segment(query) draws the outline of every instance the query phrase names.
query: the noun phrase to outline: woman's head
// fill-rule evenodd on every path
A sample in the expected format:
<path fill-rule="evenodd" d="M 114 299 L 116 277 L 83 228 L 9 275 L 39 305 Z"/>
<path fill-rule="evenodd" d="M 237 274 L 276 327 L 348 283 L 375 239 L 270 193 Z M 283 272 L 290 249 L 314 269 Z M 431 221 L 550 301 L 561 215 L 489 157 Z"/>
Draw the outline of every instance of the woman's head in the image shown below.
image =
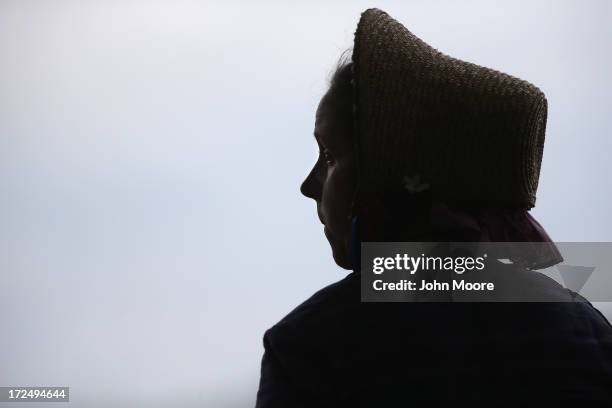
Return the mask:
<path fill-rule="evenodd" d="M 377 191 L 370 189 L 356 193 L 360 186 L 360 169 L 357 134 L 355 130 L 353 64 L 347 57 L 350 53 L 349 49 L 341 57 L 333 74 L 327 91 L 322 97 L 316 110 L 314 136 L 319 148 L 319 156 L 314 166 L 302 184 L 301 189 L 302 194 L 316 201 L 319 219 L 324 225 L 324 232 L 331 246 L 336 263 L 346 269 L 352 268 L 351 242 L 354 217 L 358 217 L 360 224 L 360 238 L 371 241 L 400 240 L 430 241 L 440 237 L 433 236 L 428 212 L 432 207 L 432 196 L 429 191 L 420 191 L 416 195 L 413 186 L 406 188 L 405 179 L 398 179 L 396 183 L 380 180 L 385 189 Z M 468 240 L 464 235 L 461 239 Z"/>
<path fill-rule="evenodd" d="M 527 210 L 534 205 L 542 154 L 546 119 L 546 99 L 541 91 L 527 82 L 500 72 L 449 57 L 430 47 L 381 10 L 371 9 L 363 13 L 356 31 L 354 48 L 348 61 L 345 53 L 316 112 L 315 135 L 320 151 L 318 160 L 301 187 L 302 194 L 316 200 L 318 216 L 323 223 L 337 264 L 345 268 L 352 268 L 352 241 L 435 241 L 550 241 L 547 235 L 528 217 Z M 358 221 L 358 236 L 351 233 L 355 217 Z"/>

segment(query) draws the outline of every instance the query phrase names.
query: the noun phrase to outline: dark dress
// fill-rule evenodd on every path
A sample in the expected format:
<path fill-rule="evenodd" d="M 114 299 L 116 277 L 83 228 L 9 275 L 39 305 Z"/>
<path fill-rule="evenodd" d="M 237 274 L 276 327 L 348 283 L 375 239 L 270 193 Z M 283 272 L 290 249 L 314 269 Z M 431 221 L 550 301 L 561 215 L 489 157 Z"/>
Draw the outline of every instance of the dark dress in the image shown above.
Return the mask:
<path fill-rule="evenodd" d="M 360 273 L 353 272 L 341 280 L 317 292 L 265 333 L 260 383 L 256 408 L 297 407 L 341 407 L 348 406 L 381 407 L 436 406 L 444 404 L 479 406 L 612 406 L 612 327 L 605 317 L 584 298 L 557 285 L 552 290 L 571 294 L 574 302 L 554 303 L 361 303 L 360 298 Z"/>

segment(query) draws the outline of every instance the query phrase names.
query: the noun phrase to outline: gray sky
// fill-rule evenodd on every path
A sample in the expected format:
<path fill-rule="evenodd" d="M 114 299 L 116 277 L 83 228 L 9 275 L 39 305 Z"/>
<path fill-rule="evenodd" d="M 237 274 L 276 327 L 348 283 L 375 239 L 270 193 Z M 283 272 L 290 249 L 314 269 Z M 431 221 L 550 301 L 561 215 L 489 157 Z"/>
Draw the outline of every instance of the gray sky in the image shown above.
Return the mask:
<path fill-rule="evenodd" d="M 74 406 L 243 406 L 252 404 L 258 382 L 262 332 L 315 291 L 347 274 L 334 265 L 312 201 L 299 196 L 299 186 L 317 156 L 312 134 L 314 111 L 337 58 L 350 45 L 360 12 L 371 5 L 384 9 L 428 43 L 447 54 L 513 74 L 534 83 L 546 93 L 550 104 L 547 137 L 535 216 L 556 241 L 611 241 L 611 123 L 607 105 L 612 98 L 612 5 L 606 1 L 334 1 L 287 2 L 207 1 L 46 1 L 0 0 L 0 327 L 0 385 L 69 385 Z"/>

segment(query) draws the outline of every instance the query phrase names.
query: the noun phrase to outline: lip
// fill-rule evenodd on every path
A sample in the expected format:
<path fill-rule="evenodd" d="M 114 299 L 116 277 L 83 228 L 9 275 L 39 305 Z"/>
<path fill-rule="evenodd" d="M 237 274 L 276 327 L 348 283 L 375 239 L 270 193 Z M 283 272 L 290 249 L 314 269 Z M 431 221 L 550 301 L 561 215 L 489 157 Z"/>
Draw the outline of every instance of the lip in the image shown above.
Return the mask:
<path fill-rule="evenodd" d="M 333 240 L 331 234 L 329 230 L 325 225 L 324 228 L 324 234 L 328 240 L 328 241 L 332 242 Z"/>
<path fill-rule="evenodd" d="M 321 214 L 318 208 L 317 209 L 317 214 L 320 221 L 324 226 L 325 224 L 325 223 L 324 219 Z"/>

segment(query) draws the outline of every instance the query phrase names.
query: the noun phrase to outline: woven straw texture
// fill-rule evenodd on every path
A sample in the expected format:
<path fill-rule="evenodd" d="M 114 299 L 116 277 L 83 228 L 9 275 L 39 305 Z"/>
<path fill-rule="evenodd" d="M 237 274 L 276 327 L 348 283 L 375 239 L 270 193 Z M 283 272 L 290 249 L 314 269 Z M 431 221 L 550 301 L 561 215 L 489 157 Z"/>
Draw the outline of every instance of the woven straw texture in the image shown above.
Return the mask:
<path fill-rule="evenodd" d="M 432 48 L 383 11 L 369 8 L 362 15 L 355 33 L 353 56 L 356 119 L 361 167 L 361 189 L 376 191 L 398 183 L 405 176 L 420 175 L 430 186 L 432 191 L 447 199 L 506 203 L 531 209 L 535 203 L 543 150 L 547 111 L 547 102 L 543 93 L 532 84 L 501 72 L 450 57 Z"/>

